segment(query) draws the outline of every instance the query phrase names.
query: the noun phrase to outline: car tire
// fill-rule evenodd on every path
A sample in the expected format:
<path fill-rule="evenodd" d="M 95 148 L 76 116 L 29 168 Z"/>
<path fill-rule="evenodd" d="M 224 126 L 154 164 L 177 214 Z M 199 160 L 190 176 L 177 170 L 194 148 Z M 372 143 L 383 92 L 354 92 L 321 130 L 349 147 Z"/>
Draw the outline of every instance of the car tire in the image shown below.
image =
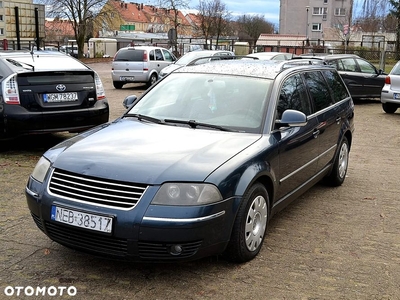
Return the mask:
<path fill-rule="evenodd" d="M 391 114 L 395 113 L 398 107 L 397 104 L 391 103 L 382 103 L 382 107 L 386 114 L 387 113 Z"/>
<path fill-rule="evenodd" d="M 157 82 L 158 78 L 157 79 L 157 74 L 153 73 L 154 74 L 151 74 L 150 78 L 147 84 L 148 87 L 150 87 Z"/>
<path fill-rule="evenodd" d="M 113 84 L 114 88 L 118 89 L 122 89 L 123 85 L 123 83 L 118 81 L 113 81 Z"/>
<path fill-rule="evenodd" d="M 262 246 L 265 237 L 269 216 L 269 196 L 265 187 L 260 183 L 256 183 L 244 194 L 243 199 L 236 217 L 231 236 L 231 238 L 224 255 L 230 261 L 239 263 L 248 261 L 254 258 L 259 252 Z"/>
<path fill-rule="evenodd" d="M 341 186 L 344 181 L 347 173 L 349 158 L 349 152 L 350 150 L 349 143 L 346 137 L 344 137 L 336 154 L 331 173 L 326 177 L 324 178 L 324 182 L 330 186 Z"/>

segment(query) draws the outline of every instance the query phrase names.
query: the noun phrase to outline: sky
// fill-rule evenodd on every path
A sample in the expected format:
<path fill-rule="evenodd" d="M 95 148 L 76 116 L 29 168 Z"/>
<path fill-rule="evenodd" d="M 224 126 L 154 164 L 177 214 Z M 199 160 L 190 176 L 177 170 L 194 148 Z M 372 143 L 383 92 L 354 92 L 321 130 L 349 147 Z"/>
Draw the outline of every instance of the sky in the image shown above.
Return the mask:
<path fill-rule="evenodd" d="M 225 4 L 228 11 L 235 17 L 241 16 L 245 14 L 255 14 L 264 16 L 265 20 L 274 24 L 278 28 L 279 22 L 279 18 L 280 0 L 226 0 L 221 0 L 221 2 Z M 199 2 L 198 0 L 191 0 L 189 4 L 190 8 L 194 8 L 198 6 Z"/>

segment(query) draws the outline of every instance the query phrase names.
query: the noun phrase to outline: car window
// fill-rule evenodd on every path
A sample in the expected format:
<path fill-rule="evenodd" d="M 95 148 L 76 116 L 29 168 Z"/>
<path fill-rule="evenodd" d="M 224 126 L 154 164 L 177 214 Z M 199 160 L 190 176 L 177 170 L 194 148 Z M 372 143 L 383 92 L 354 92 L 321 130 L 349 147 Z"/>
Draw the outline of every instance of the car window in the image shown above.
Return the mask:
<path fill-rule="evenodd" d="M 313 72 L 308 72 L 304 73 L 304 77 L 314 103 L 316 111 L 321 110 L 331 105 L 332 101 L 329 89 L 325 80 L 321 72 L 317 71 Z"/>
<path fill-rule="evenodd" d="M 118 51 L 118 52 L 114 60 L 117 61 L 143 61 L 143 55 L 144 51 L 142 50 L 124 50 L 126 49 Z"/>
<path fill-rule="evenodd" d="M 328 70 L 327 70 L 322 71 L 322 72 L 330 88 L 332 96 L 333 96 L 335 102 L 338 102 L 349 97 L 348 91 L 347 90 L 339 74 L 336 72 Z"/>
<path fill-rule="evenodd" d="M 307 115 L 311 114 L 311 107 L 307 93 L 305 85 L 299 73 L 286 79 L 282 86 L 280 93 L 277 110 L 277 119 L 281 119 L 282 114 L 285 110 L 290 109 L 301 111 Z"/>
<path fill-rule="evenodd" d="M 357 67 L 356 62 L 353 58 L 345 58 L 340 60 L 343 66 L 343 71 L 348 71 L 355 72 L 357 71 Z"/>
<path fill-rule="evenodd" d="M 155 57 L 157 61 L 162 61 L 164 60 L 162 52 L 160 49 L 155 49 Z"/>
<path fill-rule="evenodd" d="M 178 74 L 172 73 L 168 76 L 147 93 L 128 113 L 142 114 L 160 119 L 194 121 L 226 127 L 245 132 L 260 132 L 263 121 L 264 112 L 267 105 L 267 95 L 272 84 L 272 80 L 250 78 L 238 76 L 207 74 Z"/>
<path fill-rule="evenodd" d="M 275 56 L 271 59 L 274 60 L 286 60 L 285 55 L 284 55 L 279 54 Z"/>
<path fill-rule="evenodd" d="M 162 52 L 163 50 L 164 57 L 166 61 L 170 61 L 170 62 L 174 61 L 174 60 L 171 54 L 168 50 L 163 49 Z"/>
<path fill-rule="evenodd" d="M 356 59 L 362 73 L 376 74 L 376 68 L 368 62 L 361 59 Z"/>
<path fill-rule="evenodd" d="M 153 51 L 152 49 L 149 53 L 149 59 L 150 61 L 154 61 L 155 59 L 154 49 Z"/>

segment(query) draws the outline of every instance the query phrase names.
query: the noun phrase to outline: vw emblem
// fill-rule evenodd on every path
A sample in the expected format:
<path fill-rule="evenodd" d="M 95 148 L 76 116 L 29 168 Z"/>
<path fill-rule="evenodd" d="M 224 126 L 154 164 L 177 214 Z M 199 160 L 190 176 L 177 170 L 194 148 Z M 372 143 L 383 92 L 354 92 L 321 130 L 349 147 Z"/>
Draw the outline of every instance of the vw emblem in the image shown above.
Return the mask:
<path fill-rule="evenodd" d="M 60 92 L 62 92 L 66 90 L 66 86 L 62 84 L 58 84 L 56 87 L 56 90 Z"/>

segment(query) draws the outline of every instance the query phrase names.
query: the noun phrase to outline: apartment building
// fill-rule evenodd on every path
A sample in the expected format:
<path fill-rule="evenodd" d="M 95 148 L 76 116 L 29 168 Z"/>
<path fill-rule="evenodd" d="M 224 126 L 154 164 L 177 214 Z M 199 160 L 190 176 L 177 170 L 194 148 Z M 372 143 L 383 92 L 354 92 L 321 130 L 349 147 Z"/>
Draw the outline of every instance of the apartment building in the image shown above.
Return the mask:
<path fill-rule="evenodd" d="M 44 38 L 45 36 L 44 24 L 45 20 L 45 5 L 33 4 L 33 0 L 14 0 L 8 1 L 0 0 L 0 34 L 1 48 L 3 49 L 6 43 L 10 46 L 18 41 L 22 44 L 27 44 L 30 42 L 34 42 L 36 38 L 36 24 L 35 20 L 37 14 L 39 34 L 39 38 Z"/>
<path fill-rule="evenodd" d="M 353 0 L 280 0 L 280 9 L 279 32 L 281 34 L 300 35 L 312 40 L 324 39 L 325 37 L 324 30 L 336 28 L 344 34 L 346 34 L 350 27 L 352 15 Z"/>

